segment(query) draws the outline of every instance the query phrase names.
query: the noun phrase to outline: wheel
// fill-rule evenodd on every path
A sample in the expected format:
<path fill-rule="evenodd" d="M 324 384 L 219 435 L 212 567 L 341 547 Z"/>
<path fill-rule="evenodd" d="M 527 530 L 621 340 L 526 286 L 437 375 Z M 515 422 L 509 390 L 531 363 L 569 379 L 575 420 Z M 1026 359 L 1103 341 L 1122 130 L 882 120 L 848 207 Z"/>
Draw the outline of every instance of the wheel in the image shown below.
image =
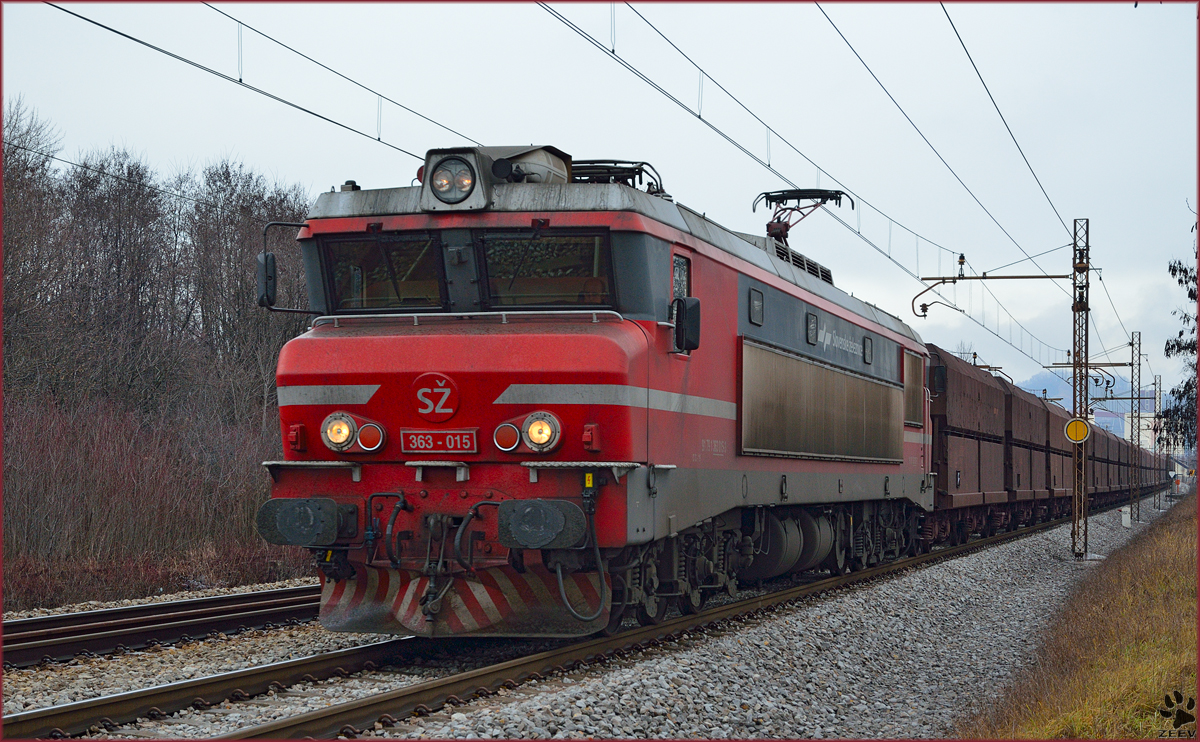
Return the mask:
<path fill-rule="evenodd" d="M 900 557 L 912 557 L 921 553 L 920 536 L 920 528 L 919 515 L 914 509 L 909 515 L 909 519 L 906 535 L 906 544 Z"/>
<path fill-rule="evenodd" d="M 621 583 L 622 600 L 619 604 L 615 600 L 615 590 L 614 592 L 608 622 L 604 628 L 600 630 L 597 634 L 603 636 L 611 636 L 621 631 L 623 620 L 628 611 L 624 596 L 626 592 L 625 587 L 625 582 L 621 577 L 613 575 L 613 583 Z"/>
<path fill-rule="evenodd" d="M 848 563 L 846 551 L 843 544 L 837 543 L 823 564 L 824 567 L 828 569 L 833 576 L 846 575 L 850 570 L 850 566 Z"/>
<path fill-rule="evenodd" d="M 829 554 L 820 566 L 830 571 L 831 575 L 837 576 L 847 574 L 850 569 L 848 562 L 847 549 L 846 520 L 844 512 L 839 510 L 833 519 L 832 528 L 833 543 Z"/>
<path fill-rule="evenodd" d="M 642 626 L 659 625 L 665 618 L 669 609 L 670 599 L 657 595 L 657 590 L 659 583 L 656 562 L 652 559 L 643 564 L 643 573 L 642 584 L 645 596 L 642 602 L 637 607 L 636 615 L 639 622 Z"/>
<path fill-rule="evenodd" d="M 640 625 L 645 626 L 649 626 L 661 624 L 665 620 L 669 606 L 669 599 L 655 595 L 651 595 L 646 598 L 645 602 L 637 607 L 637 618 Z"/>
<path fill-rule="evenodd" d="M 995 535 L 996 529 L 994 519 L 990 516 L 988 516 L 982 529 L 981 530 L 981 537 L 987 538 Z"/>
<path fill-rule="evenodd" d="M 708 593 L 699 589 L 694 589 L 686 594 L 676 598 L 676 602 L 681 614 L 688 615 L 693 615 L 702 611 L 704 606 L 707 601 Z"/>
<path fill-rule="evenodd" d="M 616 605 L 610 612 L 609 620 L 605 627 L 596 633 L 601 636 L 613 636 L 621 631 L 624 617 L 626 612 L 625 610 L 626 606 L 622 605 L 618 607 Z"/>

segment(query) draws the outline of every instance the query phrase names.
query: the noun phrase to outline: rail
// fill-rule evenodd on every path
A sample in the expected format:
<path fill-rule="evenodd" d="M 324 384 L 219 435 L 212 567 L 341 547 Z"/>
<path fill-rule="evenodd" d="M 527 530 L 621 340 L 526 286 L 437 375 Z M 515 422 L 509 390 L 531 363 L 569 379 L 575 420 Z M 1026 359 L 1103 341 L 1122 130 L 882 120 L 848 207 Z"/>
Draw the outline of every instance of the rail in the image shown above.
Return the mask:
<path fill-rule="evenodd" d="M 844 587 L 933 562 L 956 557 L 1068 523 L 1071 518 L 1062 518 L 844 575 L 833 577 L 666 621 L 656 626 L 642 627 L 607 637 L 587 639 L 553 650 L 339 704 L 220 735 L 216 739 L 328 738 L 356 736 L 377 722 L 392 725 L 405 716 L 427 714 L 448 702 L 461 704 L 470 699 L 491 695 L 503 686 L 511 688 L 528 679 L 540 679 L 553 672 L 568 670 L 580 664 L 601 662 L 634 649 L 657 645 L 672 638 L 738 617 L 760 614 L 807 596 Z"/>
<path fill-rule="evenodd" d="M 568 670 L 580 664 L 600 662 L 634 649 L 657 645 L 691 631 L 701 631 L 732 618 L 758 615 L 811 595 L 848 586 L 923 565 L 960 556 L 1069 523 L 1070 517 L 1057 519 L 840 576 L 836 576 L 665 621 L 658 625 L 633 629 L 610 637 L 589 638 L 552 650 L 330 706 L 221 735 L 216 739 L 248 739 L 352 736 L 380 721 L 387 726 L 406 716 L 430 713 L 448 702 L 460 704 L 530 679 L 540 679 L 553 672 Z M 281 691 L 294 683 L 379 668 L 406 655 L 422 656 L 430 640 L 407 637 L 354 648 L 50 708 L 32 710 L 2 718 L 6 737 L 58 737 L 84 733 L 98 725 L 109 729 L 142 718 L 159 718 L 188 707 L 201 709 L 229 700 L 240 700 L 272 690 Z"/>
<path fill-rule="evenodd" d="M 219 704 L 228 699 L 238 700 L 273 690 L 282 691 L 288 686 L 306 680 L 315 680 L 372 669 L 393 660 L 408 647 L 411 636 L 281 662 L 62 705 L 23 712 L 2 717 L 3 731 L 7 738 L 57 738 L 86 733 L 94 726 L 110 728 L 142 718 L 160 718 L 188 707 L 202 709 Z"/>
<path fill-rule="evenodd" d="M 221 632 L 315 618 L 319 608 L 320 587 L 314 585 L 252 593 L 238 593 L 208 597 L 3 621 L 3 659 L 5 666 L 26 667 L 47 660 L 68 660 L 81 652 L 104 653 L 124 648 L 133 649 Z"/>

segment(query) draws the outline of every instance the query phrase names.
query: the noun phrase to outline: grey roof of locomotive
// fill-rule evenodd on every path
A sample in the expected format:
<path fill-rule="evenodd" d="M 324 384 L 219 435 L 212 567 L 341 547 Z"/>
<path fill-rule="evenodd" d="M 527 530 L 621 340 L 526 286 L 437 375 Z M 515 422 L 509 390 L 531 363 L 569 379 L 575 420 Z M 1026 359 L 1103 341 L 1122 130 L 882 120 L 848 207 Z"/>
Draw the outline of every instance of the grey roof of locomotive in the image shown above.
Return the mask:
<path fill-rule="evenodd" d="M 637 213 L 690 234 L 868 320 L 921 343 L 919 335 L 897 317 L 857 298 L 776 256 L 773 239 L 731 231 L 687 207 L 621 184 L 594 184 L 580 183 L 562 184 L 502 183 L 493 186 L 493 202 L 489 211 L 540 212 L 567 211 L 621 211 Z M 338 191 L 320 194 L 309 215 L 309 219 L 376 216 L 399 214 L 422 213 L 419 204 L 421 186 L 369 190 Z"/>

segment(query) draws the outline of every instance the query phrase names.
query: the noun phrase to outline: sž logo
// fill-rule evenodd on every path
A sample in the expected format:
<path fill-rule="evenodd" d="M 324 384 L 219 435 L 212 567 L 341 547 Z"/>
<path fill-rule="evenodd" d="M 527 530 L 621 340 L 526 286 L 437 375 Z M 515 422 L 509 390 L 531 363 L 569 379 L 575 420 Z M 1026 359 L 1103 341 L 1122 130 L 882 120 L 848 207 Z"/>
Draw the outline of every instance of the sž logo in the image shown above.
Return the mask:
<path fill-rule="evenodd" d="M 443 374 L 431 372 L 420 375 L 414 381 L 412 387 L 415 397 L 416 411 L 418 415 L 429 422 L 438 423 L 448 420 L 454 416 L 459 406 L 459 394 L 456 384 L 448 377 Z"/>

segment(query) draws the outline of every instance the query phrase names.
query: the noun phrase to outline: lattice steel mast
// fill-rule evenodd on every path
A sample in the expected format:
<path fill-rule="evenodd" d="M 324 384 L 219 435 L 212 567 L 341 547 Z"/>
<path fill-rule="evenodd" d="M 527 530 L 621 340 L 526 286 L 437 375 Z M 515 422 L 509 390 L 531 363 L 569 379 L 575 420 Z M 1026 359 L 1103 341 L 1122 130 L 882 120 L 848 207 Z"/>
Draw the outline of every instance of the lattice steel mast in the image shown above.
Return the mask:
<path fill-rule="evenodd" d="M 1130 436 L 1132 445 L 1131 458 L 1137 456 L 1136 464 L 1131 460 L 1130 475 L 1130 513 L 1134 520 L 1140 521 L 1140 482 L 1141 450 L 1140 446 L 1141 432 L 1141 388 L 1140 381 L 1141 359 L 1141 333 L 1135 330 L 1131 335 L 1132 356 L 1131 361 L 1131 387 Z"/>
<path fill-rule="evenodd" d="M 1153 441 L 1154 465 L 1158 465 L 1157 459 L 1159 452 L 1158 438 L 1162 409 L 1161 375 L 1155 375 L 1154 382 L 1155 391 L 1154 394 L 1154 414 L 1152 430 Z M 1155 496 L 1155 507 L 1158 511 L 1162 509 L 1162 490 L 1156 487 Z"/>
<path fill-rule="evenodd" d="M 1088 381 L 1088 339 L 1090 267 L 1089 219 L 1075 219 L 1074 224 L 1073 279 L 1073 351 L 1072 375 L 1073 389 L 1072 413 L 1074 417 L 1086 420 L 1089 416 Z M 1076 559 L 1085 559 L 1087 551 L 1088 511 L 1086 473 L 1086 440 L 1074 444 L 1073 456 L 1072 549 Z"/>

